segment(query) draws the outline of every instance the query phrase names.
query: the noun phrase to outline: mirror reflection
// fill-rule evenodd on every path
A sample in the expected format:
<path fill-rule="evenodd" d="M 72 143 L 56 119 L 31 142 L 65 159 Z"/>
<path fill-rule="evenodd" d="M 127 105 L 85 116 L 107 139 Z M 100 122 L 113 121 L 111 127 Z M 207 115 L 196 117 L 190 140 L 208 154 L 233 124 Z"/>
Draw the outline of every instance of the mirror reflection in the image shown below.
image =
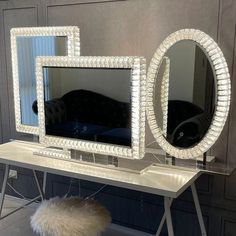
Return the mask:
<path fill-rule="evenodd" d="M 170 64 L 168 81 L 165 82 L 170 84 L 166 94 L 168 97 L 168 103 L 166 103 L 166 109 L 168 110 L 167 121 L 167 134 L 166 138 L 173 146 L 187 148 L 194 146 L 201 141 L 201 140 L 205 135 L 210 125 L 214 113 L 215 103 L 215 88 L 214 75 L 211 64 L 203 50 L 193 41 L 188 40 L 184 40 L 177 43 L 170 48 L 165 55 L 169 60 Z M 162 64 L 167 62 L 164 59 Z"/>
<path fill-rule="evenodd" d="M 44 108 L 46 135 L 93 141 L 97 142 L 108 143 L 127 146 L 131 147 L 131 93 L 130 89 L 131 77 L 131 69 L 88 68 L 44 67 L 44 91 L 45 103 Z"/>
<path fill-rule="evenodd" d="M 36 98 L 36 85 L 35 64 L 35 60 L 37 56 L 64 56 L 68 55 L 67 50 L 67 37 L 63 36 L 33 36 L 29 37 L 21 36 L 16 37 L 17 49 L 18 71 L 20 93 L 21 119 L 21 123 L 25 125 L 34 126 L 38 126 L 38 117 L 33 113 L 32 109 L 32 105 Z"/>

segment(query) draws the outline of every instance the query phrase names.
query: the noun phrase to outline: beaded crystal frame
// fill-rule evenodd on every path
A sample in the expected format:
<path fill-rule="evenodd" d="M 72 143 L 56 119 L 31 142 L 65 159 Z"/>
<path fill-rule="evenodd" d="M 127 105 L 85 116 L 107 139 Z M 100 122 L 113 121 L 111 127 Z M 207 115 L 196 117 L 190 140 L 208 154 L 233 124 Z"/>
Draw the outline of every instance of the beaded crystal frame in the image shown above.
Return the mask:
<path fill-rule="evenodd" d="M 193 29 L 183 29 L 169 35 L 161 44 L 155 53 L 150 63 L 147 75 L 147 105 L 146 109 L 147 113 L 147 119 L 151 130 L 157 142 L 163 149 L 167 153 L 175 157 L 185 159 L 190 159 L 201 155 L 210 149 L 211 147 L 216 141 L 221 133 L 228 116 L 230 101 L 231 88 L 230 77 L 227 64 L 222 52 L 214 40 L 202 31 Z M 154 98 L 153 94 L 155 86 L 155 78 L 164 56 L 170 47 L 182 40 L 191 40 L 197 43 L 203 50 L 206 54 L 212 66 L 215 77 L 216 95 L 215 110 L 211 125 L 202 140 L 194 146 L 190 148 L 183 149 L 175 147 L 168 142 L 163 135 L 162 131 L 158 125 L 154 111 Z"/>
<path fill-rule="evenodd" d="M 39 121 L 39 134 L 40 142 L 44 145 L 78 150 L 100 154 L 106 154 L 126 158 L 141 159 L 144 155 L 145 127 L 145 118 L 146 78 L 146 60 L 141 57 L 38 57 L 36 61 L 37 92 Z M 92 141 L 87 141 L 68 138 L 63 138 L 46 135 L 45 126 L 44 101 L 44 90 L 43 67 L 68 67 L 91 68 L 108 68 L 106 69 L 120 68 L 131 69 L 131 143 L 131 147 L 101 143 Z"/>
<path fill-rule="evenodd" d="M 12 28 L 10 34 L 11 32 L 11 44 L 12 66 L 13 81 L 14 99 L 15 115 L 16 131 L 26 133 L 37 135 L 39 134 L 39 130 L 38 126 L 33 126 L 22 124 L 21 114 L 20 91 L 20 87 L 18 69 L 17 45 L 17 37 L 21 37 L 44 36 L 63 36 L 67 37 L 67 44 L 68 56 L 80 56 L 80 35 L 79 28 L 75 26 L 68 26 L 66 27 L 34 27 L 16 28 Z"/>
<path fill-rule="evenodd" d="M 167 127 L 168 105 L 168 96 L 167 96 L 169 93 L 169 83 L 170 65 L 170 59 L 167 57 L 162 58 L 164 59 L 166 64 L 165 65 L 165 70 L 163 76 L 163 78 L 161 84 L 161 105 L 163 117 L 163 126 L 162 131 L 163 129 L 163 134 L 166 138 L 167 134 Z"/>

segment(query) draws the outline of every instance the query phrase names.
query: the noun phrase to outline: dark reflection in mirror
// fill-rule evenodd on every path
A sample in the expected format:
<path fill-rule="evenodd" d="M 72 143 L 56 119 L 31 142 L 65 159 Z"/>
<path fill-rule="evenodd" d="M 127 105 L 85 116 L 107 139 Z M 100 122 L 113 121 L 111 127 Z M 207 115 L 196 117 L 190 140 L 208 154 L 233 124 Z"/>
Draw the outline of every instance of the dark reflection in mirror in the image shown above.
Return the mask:
<path fill-rule="evenodd" d="M 169 81 L 168 104 L 167 133 L 167 140 L 173 145 L 177 147 L 188 148 L 194 146 L 201 141 L 201 140 L 205 135 L 211 123 L 214 112 L 215 104 L 215 90 L 214 75 L 211 64 L 204 52 L 195 42 L 188 40 L 184 40 L 177 43 L 169 49 L 165 56 L 169 58 L 170 62 Z"/>
<path fill-rule="evenodd" d="M 131 93 L 130 89 L 131 77 L 131 69 L 88 68 L 82 68 L 44 67 L 44 79 L 45 111 L 46 135 L 56 136 L 84 140 L 128 146 L 131 146 Z"/>
<path fill-rule="evenodd" d="M 20 95 L 21 117 L 21 123 L 24 125 L 34 126 L 38 126 L 38 117 L 33 113 L 32 108 L 32 104 L 36 98 L 36 85 L 35 64 L 35 60 L 37 56 L 64 56 L 68 55 L 67 48 L 67 37 L 63 36 L 62 37 L 56 36 L 34 36 L 28 37 L 22 36 L 18 36 L 16 40 L 17 46 L 18 73 L 19 81 Z"/>

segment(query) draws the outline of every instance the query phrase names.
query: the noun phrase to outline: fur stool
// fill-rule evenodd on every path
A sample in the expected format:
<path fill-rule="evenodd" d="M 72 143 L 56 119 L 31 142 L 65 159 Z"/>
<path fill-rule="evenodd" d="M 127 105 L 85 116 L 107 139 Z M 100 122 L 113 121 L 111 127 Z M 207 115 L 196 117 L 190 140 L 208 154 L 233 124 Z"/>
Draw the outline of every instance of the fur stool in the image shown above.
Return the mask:
<path fill-rule="evenodd" d="M 111 220 L 109 212 L 102 206 L 97 202 L 93 200 L 83 200 L 77 197 L 65 198 L 59 198 L 58 197 L 42 202 L 35 213 L 31 218 L 31 226 L 35 232 L 42 236 L 97 236 L 107 227 Z"/>

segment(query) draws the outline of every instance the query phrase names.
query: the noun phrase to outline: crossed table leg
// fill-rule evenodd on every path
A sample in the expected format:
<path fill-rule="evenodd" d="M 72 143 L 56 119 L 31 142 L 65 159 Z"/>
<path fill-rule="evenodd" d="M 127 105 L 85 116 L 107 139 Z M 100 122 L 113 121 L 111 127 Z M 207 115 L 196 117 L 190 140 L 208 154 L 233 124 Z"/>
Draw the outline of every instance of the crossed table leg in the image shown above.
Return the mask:
<path fill-rule="evenodd" d="M 3 182 L 1 191 L 0 202 L 0 220 L 18 211 L 26 206 L 31 204 L 37 200 L 39 199 L 43 200 L 45 199 L 46 179 L 46 172 L 44 172 L 43 181 L 43 185 L 42 187 L 39 180 L 35 170 L 33 170 L 34 178 L 39 192 L 39 196 L 38 196 L 19 207 L 10 212 L 3 216 L 2 215 L 2 211 L 5 197 L 8 178 L 9 175 L 10 165 L 5 164 L 5 170 Z M 173 201 L 173 198 L 168 197 L 164 197 L 164 213 L 157 231 L 156 236 L 159 236 L 166 220 L 167 225 L 168 235 L 170 236 L 174 236 L 173 226 L 172 222 L 171 213 L 170 209 Z M 199 222 L 202 236 L 207 236 L 205 227 L 201 210 L 195 185 L 194 182 L 191 186 L 191 189 L 196 210 Z"/>
<path fill-rule="evenodd" d="M 7 183 L 9 174 L 10 166 L 11 165 L 5 165 L 5 170 L 3 182 L 1 191 L 0 202 L 0 220 L 1 220 L 14 213 L 31 204 L 37 200 L 39 199 L 44 200 L 45 198 L 46 180 L 46 172 L 44 172 L 43 181 L 43 186 L 41 186 L 41 185 L 36 172 L 37 171 L 33 170 L 34 178 L 39 192 L 39 196 L 38 196 L 24 204 L 19 207 L 8 213 L 3 216 L 2 215 L 3 206 L 5 198 Z"/>
<path fill-rule="evenodd" d="M 156 236 L 159 236 L 165 222 L 166 221 L 168 233 L 169 236 L 174 236 L 173 226 L 172 221 L 170 208 L 172 204 L 174 198 L 164 197 L 164 213 L 160 223 L 157 231 Z M 201 231 L 202 236 L 207 236 L 206 230 L 205 227 L 201 210 L 197 193 L 195 184 L 194 183 L 191 185 L 191 189 L 195 206 Z"/>

